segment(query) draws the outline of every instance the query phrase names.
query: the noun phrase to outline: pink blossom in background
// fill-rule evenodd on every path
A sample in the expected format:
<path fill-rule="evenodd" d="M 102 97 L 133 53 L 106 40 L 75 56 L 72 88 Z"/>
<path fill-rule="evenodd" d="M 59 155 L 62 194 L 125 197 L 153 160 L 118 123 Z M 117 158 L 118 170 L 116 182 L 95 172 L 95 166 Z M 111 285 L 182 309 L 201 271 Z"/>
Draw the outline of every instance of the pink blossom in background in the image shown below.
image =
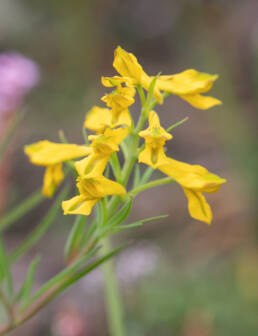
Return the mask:
<path fill-rule="evenodd" d="M 18 53 L 14 52 L 6 52 L 1 54 L 0 55 L 0 129 L 2 128 L 4 120 L 6 119 L 11 112 L 17 109 L 22 105 L 24 97 L 39 81 L 39 69 L 36 63 Z"/>

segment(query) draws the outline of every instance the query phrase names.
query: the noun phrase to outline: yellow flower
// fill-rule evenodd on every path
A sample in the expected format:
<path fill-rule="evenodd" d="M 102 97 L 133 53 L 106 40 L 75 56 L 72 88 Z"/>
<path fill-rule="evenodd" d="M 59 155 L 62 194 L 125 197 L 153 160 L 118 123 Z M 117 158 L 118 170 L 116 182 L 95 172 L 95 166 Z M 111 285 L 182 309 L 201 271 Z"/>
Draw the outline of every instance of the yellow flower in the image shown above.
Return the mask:
<path fill-rule="evenodd" d="M 179 96 L 195 107 L 201 109 L 207 109 L 213 106 L 221 104 L 221 101 L 215 98 L 201 95 L 211 89 L 214 82 L 218 77 L 217 75 L 213 75 L 202 73 L 192 69 L 190 69 L 178 74 L 165 76 L 159 76 L 155 85 L 154 92 L 155 97 L 160 104 L 163 102 L 161 91 L 168 92 Z M 145 90 L 149 89 L 150 84 L 154 77 L 146 74 L 138 62 L 136 57 L 132 54 L 127 52 L 120 47 L 116 47 L 113 65 L 121 76 L 130 77 L 132 80 L 134 85 L 141 85 Z"/>
<path fill-rule="evenodd" d="M 84 127 L 96 132 L 97 133 L 103 133 L 106 127 L 110 127 L 112 124 L 112 115 L 110 109 L 96 106 L 93 106 L 90 111 L 87 112 L 86 117 L 84 123 Z"/>
<path fill-rule="evenodd" d="M 188 102 L 195 107 L 201 109 L 207 109 L 213 106 L 221 104 L 221 101 L 215 98 L 201 95 L 201 93 L 204 93 L 208 91 L 212 88 L 214 82 L 218 77 L 218 75 L 213 75 L 199 72 L 193 69 L 190 69 L 174 75 L 164 76 L 159 77 L 156 84 L 159 90 L 172 93 L 172 94 L 177 95 Z"/>
<path fill-rule="evenodd" d="M 108 195 L 125 195 L 126 191 L 124 187 L 120 184 L 116 182 L 110 180 L 99 174 L 95 172 L 78 178 L 77 188 L 79 189 L 79 195 L 72 198 L 72 199 L 62 202 L 62 206 L 65 215 L 68 214 L 73 214 L 90 215 L 92 209 L 97 202 L 102 198 Z"/>
<path fill-rule="evenodd" d="M 115 129 L 107 128 L 102 135 L 91 135 L 88 137 L 91 142 L 92 140 L 91 146 L 94 150 L 94 152 L 98 154 L 103 156 L 108 155 L 110 156 L 114 151 L 119 151 L 119 146 L 118 146 L 127 136 L 129 132 L 129 131 L 128 127 L 120 127 Z"/>
<path fill-rule="evenodd" d="M 131 117 L 129 112 L 127 108 L 123 110 L 118 113 L 114 113 L 109 109 L 96 106 L 94 106 L 86 115 L 85 121 L 84 123 L 84 127 L 96 132 L 97 134 L 101 134 L 104 133 L 105 129 L 108 127 L 115 127 L 123 125 L 127 126 L 131 126 Z"/>
<path fill-rule="evenodd" d="M 123 110 L 126 109 L 135 102 L 134 98 L 133 97 L 135 94 L 135 90 L 132 86 L 131 88 L 125 87 L 118 87 L 118 88 L 111 92 L 112 93 L 107 94 L 100 99 L 105 102 L 107 106 L 111 108 L 114 112 L 118 113 Z"/>
<path fill-rule="evenodd" d="M 188 208 L 190 215 L 194 218 L 207 223 L 210 224 L 212 220 L 212 213 L 210 207 L 202 193 L 204 192 L 211 193 L 218 191 L 221 185 L 227 181 L 218 176 L 209 172 L 208 170 L 201 166 L 197 165 L 192 165 L 182 162 L 180 162 L 171 158 L 167 158 L 167 162 L 159 166 L 158 169 L 175 180 L 183 189 L 186 196 L 188 200 Z"/>
<path fill-rule="evenodd" d="M 107 106 L 111 108 L 112 120 L 112 125 L 118 125 L 119 122 L 120 126 L 122 120 L 124 125 L 131 126 L 131 118 L 128 109 L 128 107 L 134 103 L 135 89 L 132 84 L 131 78 L 123 77 L 116 76 L 111 78 L 109 77 L 102 77 L 102 85 L 109 87 L 116 86 L 116 89 L 111 92 L 112 93 L 107 94 L 101 98 L 106 104 Z M 127 86 L 122 86 L 124 84 Z"/>
<path fill-rule="evenodd" d="M 152 80 L 152 78 L 146 74 L 141 66 L 138 62 L 137 58 L 131 53 L 127 52 L 118 45 L 114 53 L 114 59 L 113 66 L 120 75 L 126 78 L 131 78 L 133 85 L 140 85 L 146 90 L 148 90 Z M 164 102 L 162 96 L 157 86 L 155 86 L 154 91 L 154 95 L 158 102 L 160 103 Z"/>
<path fill-rule="evenodd" d="M 103 134 L 97 135 L 90 135 L 88 139 L 92 141 L 91 146 L 92 150 L 93 148 L 93 153 L 86 158 L 80 160 L 75 163 L 75 167 L 79 175 L 82 176 L 94 170 L 101 174 L 103 173 L 107 163 L 111 155 L 115 151 L 119 151 L 119 145 L 124 139 L 128 135 L 129 131 L 128 127 L 121 127 L 115 129 L 107 128 Z"/>
<path fill-rule="evenodd" d="M 30 160 L 33 164 L 46 167 L 46 171 L 44 176 L 43 185 L 43 194 L 47 197 L 52 197 L 53 194 L 56 188 L 61 182 L 63 179 L 62 162 L 88 155 L 93 152 L 92 148 L 88 146 L 81 146 L 73 144 L 61 144 L 50 142 L 46 140 L 29 145 L 24 148 L 25 153 L 28 155 Z"/>
<path fill-rule="evenodd" d="M 194 218 L 205 222 L 210 223 L 212 219 L 212 212 L 202 193 L 204 192 L 211 193 L 216 192 L 219 188 L 221 184 L 227 181 L 211 173 L 206 169 L 198 165 L 192 165 L 172 159 L 166 156 L 163 148 L 165 141 L 169 139 L 169 134 L 160 126 L 159 119 L 156 113 L 154 111 L 149 114 L 149 125 L 148 129 L 140 133 L 139 135 L 145 138 L 146 145 L 144 150 L 139 154 L 139 161 L 151 166 L 155 169 L 158 169 L 175 180 L 183 189 L 188 200 L 188 207 L 190 215 Z"/>
<path fill-rule="evenodd" d="M 161 164 L 166 162 L 166 158 L 163 147 L 166 141 L 172 139 L 172 135 L 166 132 L 160 125 L 159 118 L 157 114 L 153 110 L 149 114 L 149 127 L 145 130 L 140 132 L 139 135 L 145 139 L 145 148 L 139 155 L 139 161 L 151 166 L 155 169 Z"/>

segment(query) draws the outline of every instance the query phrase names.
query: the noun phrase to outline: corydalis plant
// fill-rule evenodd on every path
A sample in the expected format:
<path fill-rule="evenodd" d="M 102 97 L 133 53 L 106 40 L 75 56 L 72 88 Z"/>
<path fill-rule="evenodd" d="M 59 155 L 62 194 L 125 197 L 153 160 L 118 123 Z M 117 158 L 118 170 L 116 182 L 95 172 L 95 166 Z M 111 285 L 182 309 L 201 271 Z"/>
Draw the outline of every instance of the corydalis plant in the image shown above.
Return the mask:
<path fill-rule="evenodd" d="M 38 291 L 32 295 L 26 286 L 26 279 L 18 297 L 17 304 L 13 307 L 2 291 L 3 298 L 7 301 L 6 309 L 11 308 L 10 321 L 4 330 L 10 330 L 24 322 L 60 292 L 116 253 L 117 249 L 112 251 L 108 237 L 123 230 L 134 228 L 162 216 L 144 219 L 128 224 L 123 224 L 130 213 L 134 198 L 142 191 L 165 184 L 176 182 L 181 186 L 187 198 L 189 213 L 193 218 L 211 224 L 212 213 L 203 193 L 212 193 L 217 191 L 224 180 L 200 166 L 181 162 L 167 156 L 164 149 L 166 142 L 172 139 L 171 130 L 186 120 L 173 125 L 167 131 L 161 126 L 159 116 L 154 110 L 155 106 L 163 103 L 164 99 L 171 94 L 179 96 L 195 107 L 201 109 L 206 109 L 222 103 L 215 98 L 203 94 L 210 90 L 217 76 L 203 73 L 191 69 L 175 75 L 157 76 L 149 76 L 144 71 L 134 55 L 118 47 L 115 52 L 113 65 L 119 75 L 112 77 L 102 77 L 102 84 L 113 90 L 101 98 L 107 107 L 94 106 L 86 115 L 83 134 L 85 141 L 84 145 L 68 144 L 63 136 L 61 143 L 55 143 L 44 140 L 25 147 L 25 152 L 33 164 L 46 167 L 43 184 L 43 194 L 47 197 L 52 197 L 63 179 L 72 171 L 76 177 L 77 194 L 65 201 L 64 194 L 59 196 L 57 204 L 62 200 L 62 208 L 65 215 L 77 215 L 65 247 L 66 268 Z M 125 334 L 122 321 L 122 311 L 112 265 L 110 260 L 103 265 L 105 278 L 110 331 L 111 335 L 120 336 Z M 138 92 L 142 105 L 139 115 L 132 118 L 129 108 L 135 101 L 135 93 Z M 166 177 L 150 180 L 155 169 L 161 171 Z M 34 274 L 36 261 L 29 269 L 29 274 Z M 117 153 L 121 149 L 124 160 L 119 160 Z M 25 251 L 21 248 L 12 258 Z M 87 137 L 86 129 L 93 133 Z M 66 166 L 65 173 L 62 166 Z M 132 183 L 128 183 L 132 176 Z"/>

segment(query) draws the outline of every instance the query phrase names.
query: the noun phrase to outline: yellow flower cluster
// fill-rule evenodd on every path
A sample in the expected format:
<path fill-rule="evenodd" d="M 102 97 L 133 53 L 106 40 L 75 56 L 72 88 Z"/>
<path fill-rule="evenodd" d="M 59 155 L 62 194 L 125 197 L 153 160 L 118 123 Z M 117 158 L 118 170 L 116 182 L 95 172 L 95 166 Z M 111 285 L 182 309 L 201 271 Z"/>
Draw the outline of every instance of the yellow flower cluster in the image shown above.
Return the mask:
<path fill-rule="evenodd" d="M 154 78 L 146 74 L 134 55 L 118 47 L 115 51 L 113 66 L 121 76 L 107 77 L 102 77 L 102 84 L 106 87 L 112 87 L 113 91 L 101 98 L 106 103 L 106 108 L 95 106 L 87 113 L 84 123 L 84 127 L 90 130 L 95 134 L 89 136 L 90 145 L 60 144 L 44 141 L 39 142 L 25 147 L 25 152 L 29 157 L 32 163 L 46 167 L 43 186 L 43 194 L 50 198 L 63 178 L 62 162 L 83 158 L 73 163 L 78 175 L 77 181 L 78 195 L 62 203 L 64 214 L 78 214 L 89 215 L 97 202 L 102 198 L 108 195 L 126 195 L 126 182 L 122 185 L 103 176 L 106 167 L 113 153 L 119 150 L 119 145 L 130 134 L 145 139 L 145 148 L 139 152 L 138 161 L 159 170 L 174 179 L 183 189 L 188 201 L 189 212 L 192 217 L 205 222 L 210 223 L 212 219 L 212 212 L 204 197 L 203 192 L 211 193 L 216 192 L 225 180 L 209 172 L 203 167 L 180 162 L 166 156 L 164 149 L 165 142 L 173 137 L 161 127 L 158 115 L 153 111 L 148 112 L 149 127 L 145 130 L 138 129 L 139 133 L 135 134 L 132 118 L 128 108 L 134 103 L 135 89 L 140 87 L 148 91 Z M 163 104 L 164 93 L 169 93 L 179 96 L 195 107 L 203 110 L 222 103 L 215 98 L 202 95 L 209 90 L 218 76 L 204 73 L 191 69 L 178 74 L 157 77 L 153 91 L 153 95 L 156 103 Z"/>

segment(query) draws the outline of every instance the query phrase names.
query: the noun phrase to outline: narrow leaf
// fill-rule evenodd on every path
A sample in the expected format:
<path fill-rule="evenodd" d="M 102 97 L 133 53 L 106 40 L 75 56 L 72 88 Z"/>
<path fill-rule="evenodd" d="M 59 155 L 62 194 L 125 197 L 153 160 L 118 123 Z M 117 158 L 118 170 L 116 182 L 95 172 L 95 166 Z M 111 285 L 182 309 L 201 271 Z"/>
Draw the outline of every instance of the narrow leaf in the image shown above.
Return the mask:
<path fill-rule="evenodd" d="M 23 216 L 34 208 L 42 201 L 45 199 L 40 189 L 39 191 L 34 192 L 30 195 L 22 202 L 17 206 L 11 209 L 8 212 L 4 217 L 0 219 L 0 232 L 7 228 L 8 227 Z"/>
<path fill-rule="evenodd" d="M 130 224 L 125 225 L 121 225 L 113 229 L 113 233 L 117 233 L 122 231 L 125 230 L 133 228 L 140 226 L 141 226 L 146 223 L 152 221 L 161 219 L 166 218 L 169 216 L 167 215 L 159 215 L 161 216 L 157 216 L 148 218 L 134 222 Z"/>
<path fill-rule="evenodd" d="M 156 83 L 157 80 L 160 75 L 159 73 L 158 75 L 153 78 L 150 84 L 148 91 L 146 102 L 144 108 L 145 109 L 148 111 L 149 111 L 155 99 L 153 96 L 153 94 Z"/>
<path fill-rule="evenodd" d="M 185 118 L 178 122 L 172 125 L 168 128 L 167 129 L 166 131 L 169 132 L 174 128 L 182 124 L 188 120 L 190 118 L 188 117 Z"/>
<path fill-rule="evenodd" d="M 141 179 L 140 184 L 142 185 L 148 182 L 150 178 L 154 171 L 152 167 L 147 167 Z"/>
<path fill-rule="evenodd" d="M 111 217 L 111 218 L 107 223 L 101 232 L 100 235 L 103 235 L 108 231 L 122 223 L 128 216 L 130 212 L 132 205 L 133 201 L 130 199 L 115 215 Z"/>
<path fill-rule="evenodd" d="M 0 283 L 4 280 L 6 281 L 7 289 L 9 297 L 12 297 L 13 288 L 12 283 L 12 278 L 10 270 L 10 266 L 8 262 L 8 258 L 6 254 L 6 253 L 2 239 L 2 237 L 0 237 Z"/>
<path fill-rule="evenodd" d="M 26 252 L 34 245 L 35 245 L 42 236 L 47 230 L 53 222 L 57 216 L 60 210 L 61 204 L 61 202 L 66 198 L 69 189 L 68 186 L 64 186 L 63 188 L 58 195 L 58 196 L 54 203 L 50 209 L 47 214 L 35 229 L 29 235 L 20 246 L 15 249 L 11 254 L 9 258 L 9 262 L 12 263 L 15 261 L 22 255 Z"/>
<path fill-rule="evenodd" d="M 99 249 L 99 247 L 97 247 L 87 254 L 83 256 L 78 260 L 62 271 L 51 279 L 46 283 L 38 290 L 36 292 L 27 302 L 25 306 L 22 308 L 22 311 L 32 304 L 35 301 L 40 297 L 42 296 L 49 290 L 55 286 L 58 286 L 58 284 L 63 282 L 73 274 L 84 264 L 91 258 L 94 256 Z"/>
<path fill-rule="evenodd" d="M 75 221 L 70 232 L 66 242 L 65 249 L 65 257 L 67 261 L 69 258 L 80 245 L 80 242 L 83 236 L 83 235 L 85 228 L 87 217 L 82 215 L 78 215 L 80 216 L 77 216 Z"/>
<path fill-rule="evenodd" d="M 28 270 L 26 278 L 20 290 L 15 299 L 15 302 L 23 301 L 23 306 L 25 306 L 30 296 L 32 287 L 34 282 L 35 273 L 38 265 L 40 261 L 40 257 L 36 257 L 31 263 Z"/>
<path fill-rule="evenodd" d="M 135 166 L 134 174 L 133 185 L 133 189 L 137 187 L 140 183 L 140 168 L 139 164 L 136 163 Z"/>

